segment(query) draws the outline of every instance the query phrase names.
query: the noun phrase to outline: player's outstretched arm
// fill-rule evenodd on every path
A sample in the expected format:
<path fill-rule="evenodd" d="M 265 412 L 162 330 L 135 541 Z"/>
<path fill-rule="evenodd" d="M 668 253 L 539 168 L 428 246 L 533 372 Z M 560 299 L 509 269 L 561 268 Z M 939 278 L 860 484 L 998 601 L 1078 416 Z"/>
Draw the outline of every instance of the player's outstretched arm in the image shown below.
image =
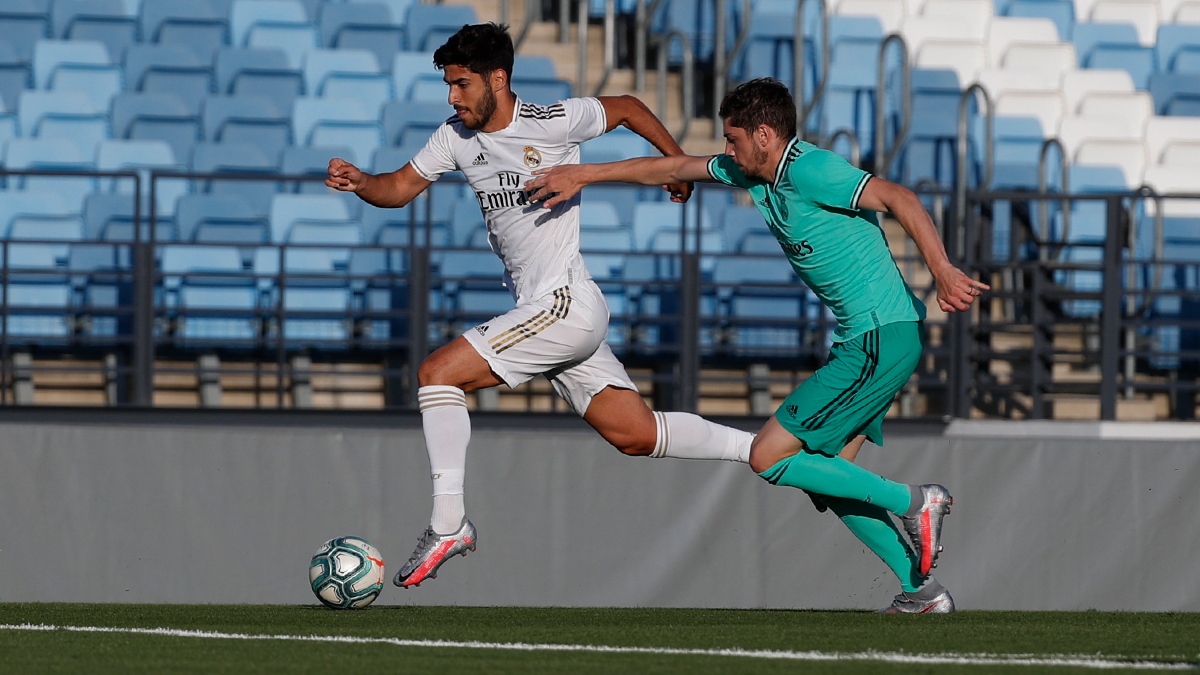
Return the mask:
<path fill-rule="evenodd" d="M 405 206 L 429 186 L 431 182 L 422 178 L 410 164 L 406 164 L 398 171 L 373 175 L 362 171 L 354 165 L 339 158 L 332 158 L 328 168 L 328 177 L 324 184 L 340 191 L 353 192 L 366 202 L 378 207 L 397 208 Z"/>
<path fill-rule="evenodd" d="M 880 178 L 872 178 L 868 182 L 859 201 L 859 207 L 871 210 L 891 213 L 916 243 L 937 284 L 937 295 L 940 308 L 947 313 L 966 310 L 983 291 L 990 290 L 990 286 L 969 277 L 950 262 L 934 224 L 917 196 L 908 189 Z"/>
<path fill-rule="evenodd" d="M 547 169 L 535 171 L 535 178 L 525 184 L 525 190 L 530 192 L 530 201 L 544 200 L 543 205 L 549 208 L 572 198 L 587 185 L 600 182 L 625 182 L 646 185 L 662 185 L 713 181 L 707 170 L 709 157 L 679 155 L 670 157 L 647 157 L 602 164 L 561 165 Z"/>
<path fill-rule="evenodd" d="M 607 122 L 606 132 L 610 132 L 618 126 L 623 126 L 637 133 L 648 141 L 665 156 L 676 156 L 684 154 L 681 148 L 661 122 L 640 99 L 630 95 L 597 97 L 605 111 Z M 682 203 L 687 201 L 694 189 L 694 183 L 663 184 L 664 189 L 670 192 L 672 201 Z"/>

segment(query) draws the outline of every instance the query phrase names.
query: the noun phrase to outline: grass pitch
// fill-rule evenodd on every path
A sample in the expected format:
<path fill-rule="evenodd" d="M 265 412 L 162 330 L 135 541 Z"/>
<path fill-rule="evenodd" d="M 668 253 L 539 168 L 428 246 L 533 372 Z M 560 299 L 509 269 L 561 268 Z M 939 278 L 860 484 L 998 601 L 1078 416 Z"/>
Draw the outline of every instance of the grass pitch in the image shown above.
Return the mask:
<path fill-rule="evenodd" d="M 803 672 L 808 673 L 1067 673 L 1100 668 L 1200 670 L 1200 614 L 1164 613 L 964 612 L 951 616 L 885 616 L 855 611 L 419 607 L 383 606 L 361 611 L 334 611 L 315 606 L 0 604 L 0 672 L 238 673 L 257 672 L 324 673 L 369 669 L 373 672 L 422 672 L 749 673 Z M 328 640 L 267 639 L 259 636 L 317 636 Z M 587 652 L 589 645 L 623 649 Z M 514 649 L 514 644 L 559 646 Z M 152 634 L 131 629 L 165 629 Z M 338 636 L 354 642 L 331 642 Z M 714 650 L 741 650 L 722 655 Z"/>

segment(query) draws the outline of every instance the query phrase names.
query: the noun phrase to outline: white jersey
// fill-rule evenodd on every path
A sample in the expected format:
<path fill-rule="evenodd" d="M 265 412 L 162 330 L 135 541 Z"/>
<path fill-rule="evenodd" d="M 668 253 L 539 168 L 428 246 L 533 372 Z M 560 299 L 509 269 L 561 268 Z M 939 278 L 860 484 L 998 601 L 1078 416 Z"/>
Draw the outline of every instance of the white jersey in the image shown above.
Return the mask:
<path fill-rule="evenodd" d="M 551 209 L 530 202 L 523 186 L 537 169 L 580 162 L 579 144 L 606 133 L 607 121 L 603 105 L 595 98 L 570 98 L 546 107 L 516 101 L 513 119 L 506 128 L 488 133 L 466 129 L 456 115 L 435 131 L 423 149 L 410 161 L 415 171 L 427 180 L 435 181 L 446 172 L 461 169 L 476 196 L 487 225 L 491 247 L 506 267 L 505 282 L 518 304 L 538 299 L 565 285 L 590 278 L 579 250 L 579 195 Z"/>

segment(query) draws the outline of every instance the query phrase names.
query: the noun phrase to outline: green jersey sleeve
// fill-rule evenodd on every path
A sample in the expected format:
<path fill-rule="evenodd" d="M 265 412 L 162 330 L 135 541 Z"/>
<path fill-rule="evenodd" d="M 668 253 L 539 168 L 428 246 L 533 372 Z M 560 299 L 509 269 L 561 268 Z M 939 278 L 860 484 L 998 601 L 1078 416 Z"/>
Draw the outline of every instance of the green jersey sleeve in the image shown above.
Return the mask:
<path fill-rule="evenodd" d="M 839 155 L 828 150 L 819 149 L 805 153 L 791 164 L 791 179 L 805 197 L 823 206 L 854 211 L 859 209 L 859 199 L 872 175 L 854 167 Z"/>
<path fill-rule="evenodd" d="M 729 185 L 748 189 L 757 183 L 744 175 L 732 158 L 727 155 L 722 154 L 713 156 L 708 163 L 708 172 L 714 180 Z"/>

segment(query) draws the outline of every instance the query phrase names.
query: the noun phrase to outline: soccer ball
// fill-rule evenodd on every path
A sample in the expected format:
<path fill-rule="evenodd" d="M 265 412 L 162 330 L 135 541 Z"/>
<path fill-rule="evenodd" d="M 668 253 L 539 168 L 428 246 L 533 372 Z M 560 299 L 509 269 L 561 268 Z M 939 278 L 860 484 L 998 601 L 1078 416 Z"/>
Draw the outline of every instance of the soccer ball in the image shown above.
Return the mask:
<path fill-rule="evenodd" d="M 324 605 L 337 609 L 352 609 L 365 608 L 375 600 L 383 586 L 385 564 L 379 551 L 367 541 L 358 537 L 348 536 L 332 539 L 323 544 L 311 559 L 309 575 L 312 590 Z"/>

